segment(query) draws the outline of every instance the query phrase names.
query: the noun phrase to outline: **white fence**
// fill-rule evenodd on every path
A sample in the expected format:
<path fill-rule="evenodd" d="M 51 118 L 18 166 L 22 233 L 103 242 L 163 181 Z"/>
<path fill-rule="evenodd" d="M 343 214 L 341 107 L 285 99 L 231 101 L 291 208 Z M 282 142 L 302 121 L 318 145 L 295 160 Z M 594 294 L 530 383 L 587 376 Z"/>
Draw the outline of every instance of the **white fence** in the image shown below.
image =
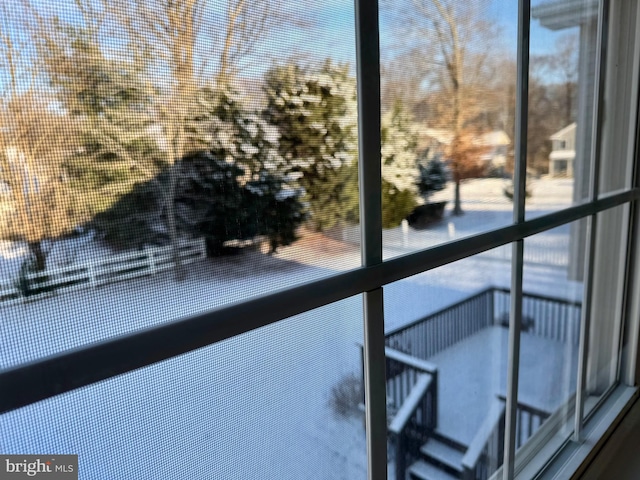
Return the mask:
<path fill-rule="evenodd" d="M 45 290 L 66 291 L 97 286 L 142 276 L 152 275 L 174 267 L 171 245 L 164 247 L 147 247 L 143 250 L 101 258 L 69 266 L 26 275 L 26 279 L 29 283 L 34 295 L 27 298 L 37 298 L 44 295 L 36 292 Z M 206 248 L 204 238 L 188 242 L 183 242 L 178 248 L 179 255 L 183 264 L 188 264 L 206 258 Z M 25 298 L 20 290 L 16 285 L 18 278 L 0 283 L 0 303 L 7 304 L 22 302 Z"/>

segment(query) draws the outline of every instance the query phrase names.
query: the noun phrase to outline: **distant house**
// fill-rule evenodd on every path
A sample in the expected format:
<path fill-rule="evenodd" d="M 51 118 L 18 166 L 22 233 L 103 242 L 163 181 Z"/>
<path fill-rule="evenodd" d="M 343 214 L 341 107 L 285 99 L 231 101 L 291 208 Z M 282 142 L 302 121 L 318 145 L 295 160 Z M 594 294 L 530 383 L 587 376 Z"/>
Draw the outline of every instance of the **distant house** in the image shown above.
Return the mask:
<path fill-rule="evenodd" d="M 572 178 L 574 173 L 575 150 L 576 128 L 575 122 L 555 133 L 550 137 L 552 144 L 552 150 L 549 156 L 549 175 L 552 177 L 565 177 Z"/>
<path fill-rule="evenodd" d="M 495 130 L 480 135 L 477 139 L 477 144 L 487 147 L 487 151 L 480 159 L 487 162 L 487 166 L 489 170 L 502 170 L 506 165 L 508 148 L 511 144 L 511 138 L 502 130 Z M 452 131 L 447 129 L 426 128 L 421 130 L 418 146 L 420 152 L 429 149 L 433 155 L 437 154 L 445 156 L 446 147 L 453 141 L 454 135 Z"/>
<path fill-rule="evenodd" d="M 487 153 L 481 157 L 486 161 L 490 170 L 499 171 L 503 172 L 506 166 L 508 149 L 511 144 L 511 138 L 502 130 L 493 130 L 495 131 L 488 132 L 480 136 L 479 143 L 483 146 L 487 147 Z"/>

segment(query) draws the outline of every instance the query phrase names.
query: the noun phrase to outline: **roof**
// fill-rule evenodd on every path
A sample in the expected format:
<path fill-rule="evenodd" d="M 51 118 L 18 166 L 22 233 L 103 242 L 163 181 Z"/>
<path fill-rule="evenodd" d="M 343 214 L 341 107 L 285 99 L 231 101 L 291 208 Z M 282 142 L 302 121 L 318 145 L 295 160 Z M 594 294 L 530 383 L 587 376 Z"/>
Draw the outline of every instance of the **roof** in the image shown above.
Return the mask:
<path fill-rule="evenodd" d="M 425 139 L 434 139 L 438 142 L 445 145 L 449 145 L 455 136 L 452 131 L 447 129 L 429 128 L 425 128 L 420 130 L 420 144 L 426 144 Z M 511 144 L 511 138 L 502 130 L 497 130 L 485 133 L 480 136 L 477 143 L 478 143 L 484 146 L 503 146 Z"/>
<path fill-rule="evenodd" d="M 572 134 L 576 135 L 575 134 L 576 126 L 577 126 L 576 122 L 574 122 L 569 125 L 563 128 L 550 136 L 551 141 L 552 140 L 562 140 L 566 139 L 566 137 Z"/>
<path fill-rule="evenodd" d="M 552 30 L 558 30 L 578 26 L 592 20 L 597 16 L 598 10 L 598 0 L 553 0 L 531 8 L 531 17 L 540 20 L 541 25 Z"/>
<path fill-rule="evenodd" d="M 489 132 L 482 135 L 480 139 L 481 143 L 486 146 L 505 146 L 511 144 L 511 140 L 509 136 L 502 130 L 494 130 L 496 131 Z"/>

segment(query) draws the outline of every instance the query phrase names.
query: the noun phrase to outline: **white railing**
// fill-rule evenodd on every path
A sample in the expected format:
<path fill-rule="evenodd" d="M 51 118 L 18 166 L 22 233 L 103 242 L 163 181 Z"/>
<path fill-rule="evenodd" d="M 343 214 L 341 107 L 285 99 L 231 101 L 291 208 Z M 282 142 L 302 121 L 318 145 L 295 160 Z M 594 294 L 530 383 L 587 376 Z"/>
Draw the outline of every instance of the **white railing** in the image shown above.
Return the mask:
<path fill-rule="evenodd" d="M 37 298 L 44 295 L 35 292 L 47 290 L 59 292 L 85 288 L 89 288 L 142 276 L 152 275 L 173 268 L 173 255 L 171 245 L 163 247 L 146 247 L 142 250 L 95 259 L 62 268 L 48 269 L 42 272 L 29 274 L 25 276 L 34 294 L 26 297 L 16 285 L 18 278 L 0 281 L 0 303 L 4 305 L 21 302 L 27 299 Z M 206 258 L 206 248 L 204 239 L 183 242 L 177 249 L 182 263 L 187 264 Z"/>

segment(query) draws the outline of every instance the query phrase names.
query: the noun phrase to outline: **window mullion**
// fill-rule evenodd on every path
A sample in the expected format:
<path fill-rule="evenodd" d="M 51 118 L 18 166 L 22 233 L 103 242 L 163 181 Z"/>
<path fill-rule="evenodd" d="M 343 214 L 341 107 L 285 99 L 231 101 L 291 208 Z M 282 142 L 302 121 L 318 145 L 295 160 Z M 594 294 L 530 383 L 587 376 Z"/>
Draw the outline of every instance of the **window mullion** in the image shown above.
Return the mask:
<path fill-rule="evenodd" d="M 511 271 L 511 294 L 509 328 L 507 387 L 507 395 L 505 415 L 505 424 L 503 478 L 509 480 L 514 477 L 514 466 L 516 434 L 519 361 L 522 306 L 523 263 L 524 241 L 518 240 L 513 245 Z M 525 221 L 526 172 L 527 148 L 529 71 L 530 13 L 531 7 L 530 0 L 519 0 L 518 15 L 517 91 L 516 95 L 514 185 L 514 223 L 520 224 Z"/>
<path fill-rule="evenodd" d="M 592 277 L 595 254 L 594 250 L 597 227 L 597 215 L 592 215 L 586 219 L 587 223 L 587 242 L 585 256 L 585 262 L 584 273 L 585 277 L 583 300 L 583 305 L 581 311 L 581 322 L 578 357 L 578 367 L 577 371 L 578 375 L 576 389 L 576 405 L 575 410 L 574 441 L 579 442 L 582 435 L 585 394 L 586 377 L 587 373 L 587 362 L 591 309 L 591 303 L 593 295 L 593 279 Z"/>
<path fill-rule="evenodd" d="M 359 166 L 359 186 L 362 263 L 364 267 L 373 267 L 382 263 L 382 217 L 381 192 L 380 69 L 378 5 L 377 0 L 355 0 L 358 110 Z M 386 376 L 385 367 L 383 299 L 382 287 L 363 293 L 365 398 L 366 412 L 366 436 L 369 480 L 387 480 Z"/>
<path fill-rule="evenodd" d="M 579 347 L 578 374 L 576 389 L 576 402 L 574 433 L 573 440 L 580 443 L 583 430 L 584 406 L 586 395 L 587 368 L 591 313 L 591 307 L 593 296 L 593 271 L 594 267 L 598 219 L 596 213 L 587 218 L 587 241 L 584 270 L 585 274 L 585 279 Z M 599 5 L 597 35 L 597 45 L 598 49 L 595 68 L 596 82 L 594 89 L 592 139 L 590 155 L 591 163 L 589 194 L 589 202 L 597 201 L 599 195 L 600 167 L 602 132 L 601 104 L 603 100 L 606 72 L 604 67 L 606 55 L 607 37 L 608 0 L 600 0 Z"/>

